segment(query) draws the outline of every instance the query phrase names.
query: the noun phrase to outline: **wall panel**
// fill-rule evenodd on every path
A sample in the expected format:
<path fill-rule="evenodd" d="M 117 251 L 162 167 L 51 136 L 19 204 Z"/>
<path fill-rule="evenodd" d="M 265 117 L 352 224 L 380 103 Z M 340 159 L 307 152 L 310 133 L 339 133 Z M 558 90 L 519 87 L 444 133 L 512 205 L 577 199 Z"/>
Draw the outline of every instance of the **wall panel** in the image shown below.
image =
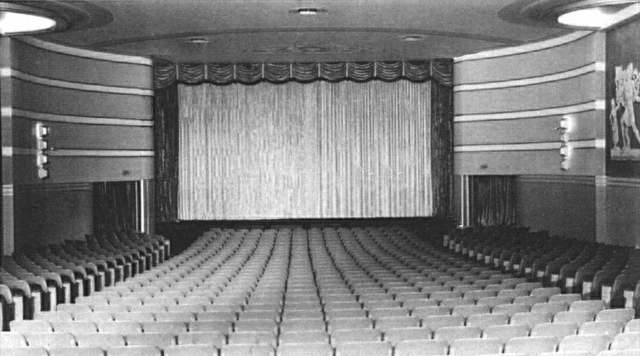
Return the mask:
<path fill-rule="evenodd" d="M 15 194 L 6 194 L 3 198 L 11 209 L 3 213 L 4 222 L 15 223 L 15 229 L 4 229 L 4 254 L 10 254 L 15 249 L 70 238 L 77 238 L 92 231 L 91 182 L 153 179 L 153 104 L 152 63 L 149 59 L 88 51 L 45 42 L 32 38 L 2 38 L 0 61 L 1 84 L 3 89 L 2 113 L 3 117 L 3 185 L 13 187 Z M 49 127 L 47 155 L 49 178 L 39 179 L 36 161 L 37 148 L 36 127 L 38 123 Z"/>
<path fill-rule="evenodd" d="M 517 224 L 527 226 L 534 230 L 547 230 L 550 234 L 559 235 L 586 241 L 596 241 L 595 177 L 583 176 L 568 177 L 551 175 L 543 176 L 530 175 L 517 178 Z"/>

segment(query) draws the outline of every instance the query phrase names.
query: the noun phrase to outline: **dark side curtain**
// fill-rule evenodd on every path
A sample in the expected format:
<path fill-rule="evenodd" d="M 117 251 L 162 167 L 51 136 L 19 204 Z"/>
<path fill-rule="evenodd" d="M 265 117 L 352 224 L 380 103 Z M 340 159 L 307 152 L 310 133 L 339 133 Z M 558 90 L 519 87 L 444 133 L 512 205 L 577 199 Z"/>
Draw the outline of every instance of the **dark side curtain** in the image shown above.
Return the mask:
<path fill-rule="evenodd" d="M 431 97 L 431 109 L 432 113 L 431 118 L 431 134 L 432 152 L 431 163 L 433 206 L 433 216 L 445 218 L 453 216 L 454 212 L 453 195 L 453 92 L 451 87 L 435 81 L 432 82 Z"/>
<path fill-rule="evenodd" d="M 179 132 L 178 118 L 179 114 L 178 107 L 178 82 L 162 88 L 156 88 L 155 93 L 154 124 L 155 159 L 155 218 L 157 222 L 163 222 L 176 221 L 178 217 L 178 165 L 179 143 L 178 138 Z"/>
<path fill-rule="evenodd" d="M 516 176 L 470 176 L 470 207 L 471 223 L 474 225 L 482 225 L 486 226 L 499 225 L 510 225 L 515 224 L 516 198 Z"/>
<path fill-rule="evenodd" d="M 116 231 L 138 230 L 137 205 L 137 196 L 140 182 L 134 181 L 128 182 L 105 182 L 93 183 L 93 205 L 94 235 L 99 236 L 104 236 L 112 233 Z"/>

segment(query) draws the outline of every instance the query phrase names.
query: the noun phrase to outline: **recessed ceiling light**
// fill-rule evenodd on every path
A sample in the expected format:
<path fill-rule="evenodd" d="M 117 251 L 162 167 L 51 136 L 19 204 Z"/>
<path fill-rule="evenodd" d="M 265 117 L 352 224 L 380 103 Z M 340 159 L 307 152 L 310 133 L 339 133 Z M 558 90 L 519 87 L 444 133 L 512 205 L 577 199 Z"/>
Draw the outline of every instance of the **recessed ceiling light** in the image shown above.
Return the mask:
<path fill-rule="evenodd" d="M 0 11 L 0 34 L 5 35 L 10 35 L 32 33 L 48 31 L 55 29 L 58 24 L 56 20 L 42 15 L 9 11 Z"/>
<path fill-rule="evenodd" d="M 328 10 L 321 8 L 294 8 L 296 9 L 289 10 L 289 13 L 297 14 L 303 16 L 312 16 L 324 13 L 328 12 L 326 11 Z"/>
<path fill-rule="evenodd" d="M 403 35 L 397 37 L 407 42 L 416 42 L 425 40 L 426 37 L 423 35 Z"/>
<path fill-rule="evenodd" d="M 560 15 L 557 20 L 561 24 L 574 27 L 595 28 L 597 29 L 605 26 L 619 9 L 618 8 L 604 7 L 597 7 L 593 8 L 580 9 Z"/>
<path fill-rule="evenodd" d="M 189 42 L 195 44 L 202 44 L 209 43 L 209 39 L 205 37 L 191 37 L 186 40 Z"/>

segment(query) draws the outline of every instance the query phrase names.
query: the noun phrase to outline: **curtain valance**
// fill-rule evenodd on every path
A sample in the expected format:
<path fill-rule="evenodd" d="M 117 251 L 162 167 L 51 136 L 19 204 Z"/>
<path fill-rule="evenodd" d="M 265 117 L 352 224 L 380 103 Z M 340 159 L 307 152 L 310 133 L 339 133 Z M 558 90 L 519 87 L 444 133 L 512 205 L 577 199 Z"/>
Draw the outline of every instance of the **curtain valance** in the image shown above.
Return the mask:
<path fill-rule="evenodd" d="M 401 79 L 417 82 L 432 80 L 446 86 L 452 86 L 453 61 L 449 59 L 438 59 L 429 61 L 385 62 L 314 63 L 251 63 L 229 64 L 154 64 L 154 84 L 156 88 L 164 88 L 176 82 L 187 84 L 194 84 L 209 83 L 221 85 L 234 83 L 249 84 L 254 84 L 264 81 L 274 83 L 283 83 L 288 81 L 307 82 L 322 80 L 335 82 L 344 80 L 365 81 L 376 79 L 386 81 L 393 81 Z"/>

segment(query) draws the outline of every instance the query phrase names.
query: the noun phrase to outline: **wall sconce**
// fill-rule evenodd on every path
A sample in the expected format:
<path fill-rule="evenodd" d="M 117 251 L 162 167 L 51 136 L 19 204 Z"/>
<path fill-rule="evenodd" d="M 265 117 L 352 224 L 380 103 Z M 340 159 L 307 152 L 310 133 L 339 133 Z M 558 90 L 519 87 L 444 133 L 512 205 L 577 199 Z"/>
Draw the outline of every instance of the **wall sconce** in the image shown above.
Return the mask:
<path fill-rule="evenodd" d="M 48 160 L 47 151 L 49 147 L 47 139 L 50 133 L 50 128 L 40 123 L 36 123 L 36 145 L 38 151 L 36 155 L 36 161 L 38 172 L 38 179 L 45 179 L 49 177 L 48 166 Z"/>
<path fill-rule="evenodd" d="M 571 146 L 563 142 L 560 148 L 561 164 L 561 169 L 565 171 L 569 169 L 569 161 L 572 151 Z"/>

